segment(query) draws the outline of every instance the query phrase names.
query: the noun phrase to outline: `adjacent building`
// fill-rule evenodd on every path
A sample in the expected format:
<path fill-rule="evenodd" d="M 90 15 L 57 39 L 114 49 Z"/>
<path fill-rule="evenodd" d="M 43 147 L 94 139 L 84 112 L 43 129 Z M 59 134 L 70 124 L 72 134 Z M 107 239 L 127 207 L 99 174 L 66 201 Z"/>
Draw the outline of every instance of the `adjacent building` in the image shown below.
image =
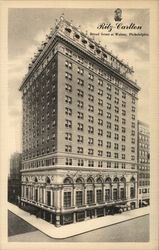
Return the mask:
<path fill-rule="evenodd" d="M 18 201 L 18 195 L 20 198 L 21 188 L 21 174 L 20 174 L 22 158 L 22 154 L 17 152 L 13 154 L 10 159 L 10 172 L 8 178 L 8 201 L 15 203 L 19 202 Z"/>
<path fill-rule="evenodd" d="M 134 208 L 138 207 L 137 192 L 137 107 L 139 86 L 133 80 L 133 68 L 124 63 L 109 51 L 96 42 L 66 20 L 62 16 L 37 53 L 29 66 L 29 70 L 22 83 L 20 89 L 22 93 L 23 109 L 23 152 L 21 177 L 21 199 L 22 205 L 36 208 L 39 216 L 58 226 L 70 223 L 102 216 L 112 213 L 117 208 Z"/>
<path fill-rule="evenodd" d="M 138 135 L 138 151 L 137 149 L 138 156 L 137 154 L 138 162 L 138 199 L 139 207 L 145 206 L 150 204 L 150 138 L 149 125 L 141 121 L 138 121 L 138 129 L 137 127 Z"/>

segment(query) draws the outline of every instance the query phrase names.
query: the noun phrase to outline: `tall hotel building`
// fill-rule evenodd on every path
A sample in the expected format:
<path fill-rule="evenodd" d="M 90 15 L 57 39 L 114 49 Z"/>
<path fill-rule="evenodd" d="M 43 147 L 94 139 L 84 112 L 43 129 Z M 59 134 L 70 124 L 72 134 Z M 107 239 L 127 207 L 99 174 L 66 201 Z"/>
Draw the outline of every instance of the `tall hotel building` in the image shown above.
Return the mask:
<path fill-rule="evenodd" d="M 138 150 L 137 150 L 138 170 L 138 197 L 139 207 L 145 206 L 150 204 L 150 135 L 149 128 L 148 124 L 145 123 L 141 121 L 138 121 L 137 124 L 137 135 L 138 133 L 137 140 L 137 146 Z"/>
<path fill-rule="evenodd" d="M 23 152 L 21 188 L 21 204 L 38 210 L 39 216 L 58 226 L 70 223 L 107 215 L 118 207 L 126 207 L 133 208 L 137 207 L 137 106 L 139 86 L 132 79 L 133 69 L 121 61 L 110 52 L 63 18 L 62 16 L 41 47 L 29 66 L 29 70 L 22 83 L 20 89 L 22 93 L 23 107 Z"/>

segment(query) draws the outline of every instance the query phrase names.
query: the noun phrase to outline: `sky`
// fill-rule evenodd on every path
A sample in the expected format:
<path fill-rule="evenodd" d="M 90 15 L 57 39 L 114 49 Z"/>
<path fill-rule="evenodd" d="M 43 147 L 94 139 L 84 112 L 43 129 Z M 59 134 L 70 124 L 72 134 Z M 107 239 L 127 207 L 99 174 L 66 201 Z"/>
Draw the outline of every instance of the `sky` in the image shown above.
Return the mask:
<path fill-rule="evenodd" d="M 36 52 L 42 41 L 44 41 L 52 26 L 54 27 L 56 19 L 58 19 L 63 12 L 65 18 L 72 21 L 73 25 L 80 27 L 81 31 L 91 33 L 89 32 L 95 33 L 99 32 L 96 27 L 101 23 L 114 23 L 114 9 L 61 9 L 56 8 L 46 9 L 33 9 L 29 8 L 21 9 L 11 8 L 8 13 L 8 94 L 9 128 L 10 145 L 8 145 L 8 150 L 11 154 L 16 151 L 21 152 L 22 112 L 22 105 L 21 94 L 19 90 L 22 80 L 27 72 L 28 65 Z M 127 63 L 135 69 L 135 78 L 141 89 L 139 93 L 138 110 L 138 116 L 140 120 L 149 123 L 149 90 L 150 92 L 149 71 L 150 66 L 149 63 L 149 36 L 137 37 L 128 36 L 124 37 L 119 36 L 111 37 L 99 35 L 101 36 L 95 36 L 95 39 L 98 43 L 100 40 L 101 45 L 106 46 L 108 50 L 112 51 L 114 55 L 117 55 L 119 59 L 123 59 Z M 149 33 L 149 13 L 147 9 L 122 9 L 123 24 L 135 23 L 137 25 L 142 25 L 142 33 Z M 99 31 L 104 33 L 107 31 L 103 30 Z"/>

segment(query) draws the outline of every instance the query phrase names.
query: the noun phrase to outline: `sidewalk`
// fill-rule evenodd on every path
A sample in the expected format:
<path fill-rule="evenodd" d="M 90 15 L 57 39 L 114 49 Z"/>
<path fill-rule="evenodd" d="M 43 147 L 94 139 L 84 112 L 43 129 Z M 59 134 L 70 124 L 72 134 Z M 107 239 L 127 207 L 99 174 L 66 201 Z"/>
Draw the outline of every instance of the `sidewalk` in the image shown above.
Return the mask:
<path fill-rule="evenodd" d="M 144 215 L 149 214 L 150 207 L 145 207 L 134 210 L 127 211 L 120 214 L 111 215 L 94 219 L 76 223 L 63 226 L 62 226 L 58 228 L 44 220 L 39 218 L 24 211 L 18 207 L 10 203 L 8 203 L 8 210 L 9 210 L 24 220 L 29 223 L 40 231 L 52 238 L 61 239 L 62 239 L 77 235 L 108 226 L 133 219 Z"/>

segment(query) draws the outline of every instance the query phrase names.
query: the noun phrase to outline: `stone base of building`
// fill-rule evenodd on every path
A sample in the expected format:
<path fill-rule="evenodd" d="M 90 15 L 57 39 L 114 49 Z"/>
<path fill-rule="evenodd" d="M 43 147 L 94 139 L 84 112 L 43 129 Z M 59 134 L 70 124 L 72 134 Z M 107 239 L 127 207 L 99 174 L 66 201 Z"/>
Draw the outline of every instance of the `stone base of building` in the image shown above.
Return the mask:
<path fill-rule="evenodd" d="M 92 219 L 109 215 L 113 215 L 117 213 L 122 213 L 122 212 L 137 208 L 138 206 L 137 201 L 127 202 L 127 204 L 123 205 L 115 205 L 117 204 L 109 205 L 105 205 L 98 207 L 89 208 L 89 207 L 82 209 L 81 207 L 79 210 L 73 211 L 68 211 L 58 212 L 58 213 L 46 210 L 33 205 L 28 204 L 28 203 L 23 201 L 22 203 L 21 201 L 21 208 L 30 213 L 36 215 L 37 218 L 40 218 L 45 220 L 50 223 L 55 225 L 56 227 L 60 227 L 60 226 L 78 222 Z"/>

